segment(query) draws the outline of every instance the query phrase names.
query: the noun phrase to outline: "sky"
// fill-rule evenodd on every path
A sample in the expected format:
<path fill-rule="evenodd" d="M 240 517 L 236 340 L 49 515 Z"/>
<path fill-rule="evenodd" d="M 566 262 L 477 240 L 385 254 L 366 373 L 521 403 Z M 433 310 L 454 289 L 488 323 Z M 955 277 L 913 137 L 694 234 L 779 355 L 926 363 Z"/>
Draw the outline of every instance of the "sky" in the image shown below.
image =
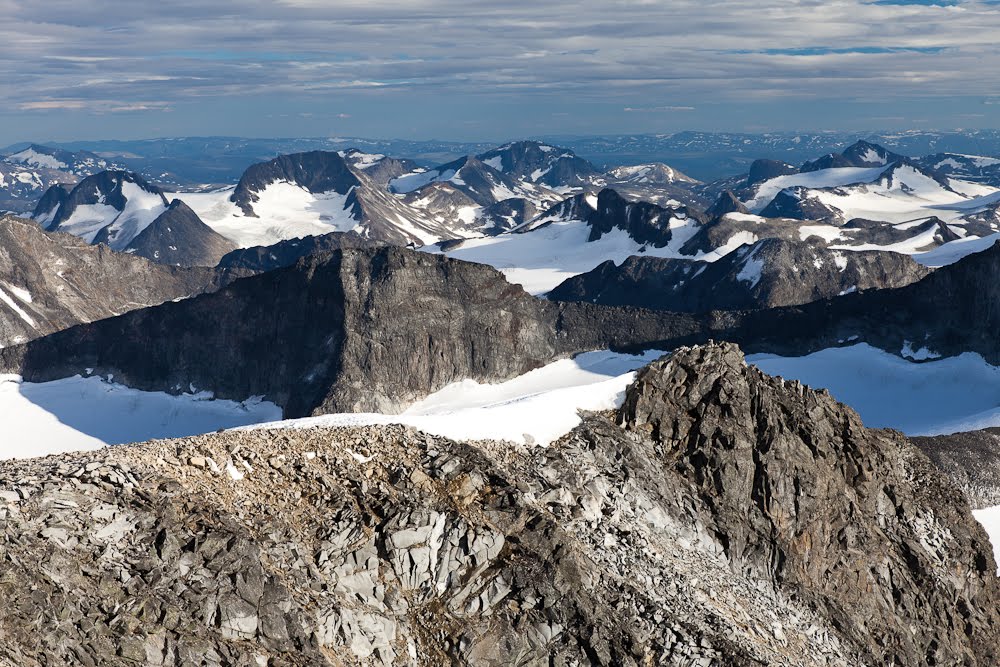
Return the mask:
<path fill-rule="evenodd" d="M 979 0 L 381 0 L 164 0 L 159 2 L 107 0 L 0 0 L 0 145 L 28 141 L 218 135 L 261 137 L 338 136 L 489 141 L 536 135 L 671 132 L 688 129 L 718 131 L 941 129 L 1000 127 L 1000 2 Z"/>

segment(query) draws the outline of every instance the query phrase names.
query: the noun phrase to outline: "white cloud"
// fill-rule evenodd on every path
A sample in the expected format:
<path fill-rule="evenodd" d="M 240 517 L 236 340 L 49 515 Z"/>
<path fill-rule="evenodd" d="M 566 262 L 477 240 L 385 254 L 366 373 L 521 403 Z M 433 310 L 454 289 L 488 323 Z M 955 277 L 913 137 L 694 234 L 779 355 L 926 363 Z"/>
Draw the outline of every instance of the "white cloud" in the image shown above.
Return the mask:
<path fill-rule="evenodd" d="M 415 91 L 440 93 L 443 104 L 454 95 L 526 97 L 536 95 L 587 102 L 610 102 L 628 112 L 684 112 L 708 104 L 749 100 L 950 97 L 999 88 L 1000 54 L 995 44 L 1000 28 L 1000 7 L 972 0 L 957 7 L 876 4 L 860 0 L 721 0 L 496 2 L 492 0 L 337 0 L 243 0 L 180 0 L 169 3 L 122 3 L 109 0 L 0 0 L 4 18 L 0 31 L 5 56 L 0 61 L 0 110 L 162 110 L 189 98 L 266 95 L 389 95 Z"/>

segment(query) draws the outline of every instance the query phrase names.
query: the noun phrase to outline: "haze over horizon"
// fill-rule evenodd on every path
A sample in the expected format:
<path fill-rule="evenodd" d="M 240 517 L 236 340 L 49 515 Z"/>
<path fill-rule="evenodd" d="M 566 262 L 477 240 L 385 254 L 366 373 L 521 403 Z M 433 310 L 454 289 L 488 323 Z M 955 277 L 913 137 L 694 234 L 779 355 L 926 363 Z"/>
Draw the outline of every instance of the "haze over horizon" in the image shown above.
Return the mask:
<path fill-rule="evenodd" d="M 23 141 L 223 135 L 257 137 L 338 135 L 413 139 L 494 140 L 521 136 L 674 132 L 686 129 L 735 132 L 999 127 L 1000 55 L 994 40 L 1000 25 L 1000 5 L 982 0 L 709 1 L 544 3 L 393 0 L 375 6 L 353 0 L 332 6 L 320 1 L 133 3 L 0 0 L 6 21 L 0 30 L 4 45 L 0 145 Z"/>

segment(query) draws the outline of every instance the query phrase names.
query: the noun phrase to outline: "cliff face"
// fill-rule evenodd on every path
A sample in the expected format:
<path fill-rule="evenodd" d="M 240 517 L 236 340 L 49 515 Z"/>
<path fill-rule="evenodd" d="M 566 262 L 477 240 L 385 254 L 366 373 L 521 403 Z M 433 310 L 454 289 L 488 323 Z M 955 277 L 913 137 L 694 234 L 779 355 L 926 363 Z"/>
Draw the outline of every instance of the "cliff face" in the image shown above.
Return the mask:
<path fill-rule="evenodd" d="M 546 295 L 552 300 L 641 307 L 679 312 L 702 312 L 712 310 L 745 310 L 804 304 L 861 290 L 894 288 L 913 283 L 930 272 L 908 256 L 892 252 L 831 250 L 820 244 L 768 238 L 739 249 L 711 263 L 685 259 L 631 256 L 619 265 L 609 260 L 588 272 L 567 279 Z"/>
<path fill-rule="evenodd" d="M 0 218 L 0 290 L 8 297 L 0 302 L 0 345 L 6 346 L 32 339 L 81 323 L 114 316 L 125 312 L 216 289 L 247 272 L 239 270 L 220 271 L 204 268 L 183 268 L 163 266 L 129 254 L 114 252 L 102 245 L 92 246 L 71 235 L 46 232 L 33 222 L 8 216 Z"/>
<path fill-rule="evenodd" d="M 231 398 L 263 395 L 283 406 L 287 417 L 334 411 L 398 411 L 406 404 L 456 380 L 467 378 L 486 380 L 513 377 L 557 358 L 553 308 L 511 285 L 493 268 L 391 247 L 339 251 L 306 257 L 293 266 L 240 280 L 219 293 L 163 305 L 63 331 L 27 345 L 0 351 L 0 365 L 35 381 L 65 377 L 89 368 L 100 374 L 113 373 L 118 380 L 136 388 L 177 391 L 193 386 Z"/>
<path fill-rule="evenodd" d="M 15 664 L 284 665 L 410 664 L 531 665 L 994 665 L 999 657 L 998 581 L 989 545 L 959 492 L 898 434 L 863 429 L 857 416 L 828 397 L 746 367 L 735 346 L 716 345 L 680 351 L 641 372 L 618 413 L 595 414 L 549 448 L 519 449 L 507 443 L 458 443 L 398 427 L 230 432 L 0 465 L 0 557 L 4 561 L 5 611 L 0 617 L 0 657 Z"/>

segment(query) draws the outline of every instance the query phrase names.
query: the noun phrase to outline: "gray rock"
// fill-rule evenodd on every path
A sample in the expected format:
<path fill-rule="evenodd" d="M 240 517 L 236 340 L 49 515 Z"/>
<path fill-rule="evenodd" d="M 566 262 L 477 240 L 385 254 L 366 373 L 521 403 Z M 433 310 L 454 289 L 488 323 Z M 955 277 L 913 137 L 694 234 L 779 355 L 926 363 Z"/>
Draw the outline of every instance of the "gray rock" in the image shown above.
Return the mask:
<path fill-rule="evenodd" d="M 0 657 L 14 665 L 295 665 L 393 664 L 544 665 L 962 665 L 976 667 L 996 664 L 1000 647 L 999 589 L 990 545 L 960 492 L 898 433 L 864 429 L 857 415 L 825 395 L 748 368 L 734 345 L 714 345 L 678 351 L 641 371 L 618 412 L 591 415 L 551 447 L 524 449 L 500 442 L 457 443 L 398 426 L 230 432 L 32 460 L 0 462 L 0 476 L 27 488 L 17 511 L 0 522 L 5 602 L 0 618 Z M 238 483 L 207 468 L 175 465 L 194 457 L 225 461 L 237 451 L 248 461 L 284 460 L 278 468 L 259 464 Z M 125 517 L 135 526 L 107 544 L 93 538 L 96 529 Z M 103 470 L 128 472 L 134 487 L 87 486 Z M 350 454 L 362 446 L 371 458 L 366 464 Z"/>

